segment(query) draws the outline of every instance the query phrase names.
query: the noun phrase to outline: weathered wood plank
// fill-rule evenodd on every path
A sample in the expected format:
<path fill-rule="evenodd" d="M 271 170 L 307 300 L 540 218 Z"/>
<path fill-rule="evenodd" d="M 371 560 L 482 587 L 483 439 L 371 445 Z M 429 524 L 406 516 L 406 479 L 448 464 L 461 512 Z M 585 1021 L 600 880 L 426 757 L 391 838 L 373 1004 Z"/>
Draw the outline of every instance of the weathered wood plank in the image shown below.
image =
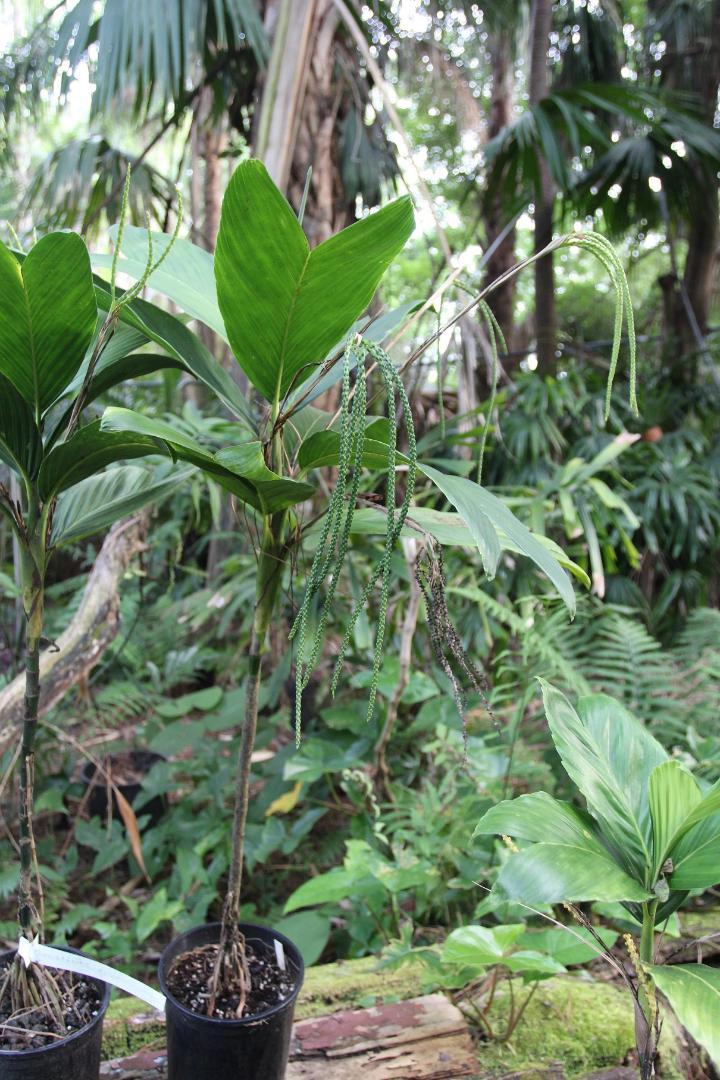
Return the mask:
<path fill-rule="evenodd" d="M 442 995 L 436 994 L 397 1003 L 340 1012 L 324 1017 L 302 1021 L 296 1025 L 287 1080 L 351 1080 L 360 1076 L 365 1080 L 446 1080 L 477 1075 L 478 1067 L 467 1025 L 460 1011 Z"/>

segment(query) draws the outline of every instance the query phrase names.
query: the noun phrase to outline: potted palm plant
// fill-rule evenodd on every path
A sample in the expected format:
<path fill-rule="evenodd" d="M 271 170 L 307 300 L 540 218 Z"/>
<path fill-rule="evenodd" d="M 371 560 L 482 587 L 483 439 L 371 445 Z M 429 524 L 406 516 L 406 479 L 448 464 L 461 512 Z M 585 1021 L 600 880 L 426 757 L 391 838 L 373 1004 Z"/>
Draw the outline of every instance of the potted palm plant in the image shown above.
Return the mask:
<path fill-rule="evenodd" d="M 367 715 L 372 716 L 383 651 L 391 555 L 404 527 L 409 526 L 424 540 L 425 576 L 435 591 L 442 585 L 442 569 L 434 554 L 436 540 L 454 529 L 457 542 L 478 546 L 486 572 L 493 574 L 503 548 L 529 556 L 573 609 L 574 591 L 553 546 L 524 527 L 499 499 L 469 479 L 448 475 L 418 462 L 409 403 L 397 368 L 380 346 L 371 326 L 358 322 L 385 271 L 413 231 L 413 212 L 408 198 L 400 198 L 310 250 L 298 220 L 260 162 L 251 160 L 239 164 L 225 193 L 215 260 L 184 241 L 178 241 L 153 285 L 224 337 L 251 385 L 264 403 L 257 417 L 234 409 L 240 423 L 251 430 L 235 445 L 211 452 L 168 423 L 119 407 L 105 410 L 103 432 L 143 436 L 165 443 L 174 454 L 202 468 L 228 467 L 245 482 L 235 494 L 256 512 L 260 542 L 252 628 L 246 654 L 245 707 L 239 734 L 230 864 L 221 923 L 194 929 L 169 944 L 160 962 L 160 981 L 167 998 L 169 1072 L 171 1080 L 281 1079 L 287 1060 L 294 1002 L 303 978 L 299 951 L 280 934 L 241 922 L 242 873 L 251 766 L 268 630 L 278 614 L 283 578 L 300 543 L 315 535 L 315 553 L 291 636 L 297 644 L 296 709 L 322 645 L 324 632 L 354 527 L 384 535 L 384 547 L 351 616 L 337 659 L 335 682 L 358 615 L 374 591 L 380 599 Z M 608 268 L 619 302 L 611 370 L 617 363 L 623 310 L 632 326 L 624 274 L 610 246 L 597 237 L 572 235 L 553 242 L 553 247 L 582 243 Z M 336 478 L 316 533 L 303 520 L 302 505 L 315 494 L 313 470 L 335 466 Z M 364 465 L 387 470 L 385 508 L 356 510 L 360 472 Z M 409 506 L 418 469 L 437 486 L 459 513 L 444 514 Z M 389 421 L 368 414 L 366 373 L 376 368 L 384 384 Z M 337 417 L 309 406 L 330 379 L 342 383 Z M 439 620 L 435 643 L 449 651 L 442 661 L 446 670 L 458 659 L 456 639 Z M 495 342 L 495 326 L 480 295 L 452 318 L 456 320 L 480 304 Z M 141 267 L 129 244 L 122 270 L 137 275 Z M 405 474 L 404 490 L 398 507 L 394 477 L 401 464 Z M 397 451 L 397 429 L 405 425 L 406 453 Z M 318 610 L 313 637 L 308 641 L 313 604 Z M 136 229 L 133 243 L 147 240 Z"/>
<path fill-rule="evenodd" d="M 102 532 L 115 521 L 173 489 L 185 479 L 182 473 L 159 475 L 151 469 L 123 463 L 140 456 L 169 454 L 167 445 L 141 435 L 101 431 L 99 418 L 86 421 L 86 408 L 105 391 L 120 382 L 163 366 L 201 369 L 206 380 L 222 390 L 228 382 L 194 336 L 178 323 L 176 331 L 159 316 L 145 338 L 138 335 L 144 309 L 137 297 L 149 275 L 162 261 L 149 253 L 137 286 L 124 293 L 93 279 L 88 251 L 81 237 L 65 231 L 43 236 L 26 255 L 0 244 L 0 459 L 16 475 L 21 496 L 16 499 L 0 484 L 0 513 L 7 519 L 17 541 L 25 622 L 25 708 L 17 745 L 19 862 L 18 917 L 20 935 L 33 942 L 43 934 L 41 905 L 36 901 L 32 810 L 42 651 L 51 644 L 44 636 L 45 588 L 48 564 L 56 548 Z M 98 1076 L 102 1019 L 108 1000 L 107 987 L 96 981 L 56 974 L 34 964 L 26 966 L 14 950 L 0 956 L 0 1074 L 16 1077 L 53 1076 L 91 1080 Z M 166 347 L 163 355 L 136 354 L 133 349 L 153 336 Z M 236 477 L 220 465 L 214 474 L 233 489 Z"/>

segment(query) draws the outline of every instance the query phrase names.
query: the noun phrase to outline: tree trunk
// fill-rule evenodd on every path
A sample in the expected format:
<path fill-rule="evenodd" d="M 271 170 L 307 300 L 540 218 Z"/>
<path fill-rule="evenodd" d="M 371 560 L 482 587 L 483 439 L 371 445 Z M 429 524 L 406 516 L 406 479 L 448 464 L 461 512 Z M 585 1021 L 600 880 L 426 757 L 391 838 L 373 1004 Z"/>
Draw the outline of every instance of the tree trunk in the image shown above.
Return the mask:
<path fill-rule="evenodd" d="M 549 255 L 534 263 L 535 289 L 535 322 L 538 368 L 541 374 L 554 374 L 557 366 L 556 353 L 557 322 L 555 304 L 554 265 L 553 256 Z M 530 105 L 534 106 L 547 95 L 549 80 L 548 55 L 549 37 L 552 21 L 552 0 L 532 0 L 530 77 L 528 90 Z M 547 161 L 541 155 L 540 162 L 540 181 L 536 196 L 534 219 L 534 252 L 541 250 L 552 240 L 555 191 Z"/>
<path fill-rule="evenodd" d="M 316 23 L 318 0 L 281 0 L 274 29 L 273 47 L 264 88 L 256 138 L 255 153 L 262 158 L 276 185 L 284 192 L 288 186 L 299 124 L 305 96 L 317 29 Z"/>
<path fill-rule="evenodd" d="M 488 47 L 492 57 L 492 76 L 491 101 L 487 134 L 489 141 L 511 123 L 513 108 L 513 82 L 512 41 L 510 33 L 502 26 L 497 33 L 491 36 Z M 515 279 L 514 276 L 490 295 L 488 302 L 503 332 L 509 350 L 513 349 Z M 485 286 L 492 283 L 515 264 L 516 229 L 512 227 L 495 247 L 486 264 Z M 487 246 L 491 247 L 507 226 L 506 212 L 498 195 L 484 209 L 484 220 Z M 479 393 L 483 396 L 488 387 L 478 386 Z"/>
<path fill-rule="evenodd" d="M 289 178 L 288 196 L 293 206 L 299 208 L 305 188 L 308 170 L 312 169 L 303 222 L 311 246 L 315 246 L 341 230 L 353 220 L 354 214 L 344 195 L 337 145 L 337 134 L 342 111 L 343 94 L 338 82 L 337 56 L 340 45 L 338 40 L 339 14 L 331 0 L 316 0 L 312 35 L 313 41 L 306 92 L 300 113 L 297 135 Z"/>
<path fill-rule="evenodd" d="M 693 210 L 688 237 L 688 248 L 683 278 L 688 299 L 701 333 L 706 333 L 709 312 L 716 281 L 720 235 L 717 174 L 714 170 L 707 169 L 699 179 L 697 200 Z M 711 13 L 708 40 L 698 83 L 699 98 L 702 104 L 703 118 L 712 126 L 717 105 L 718 87 L 720 83 L 720 0 L 714 0 Z"/>

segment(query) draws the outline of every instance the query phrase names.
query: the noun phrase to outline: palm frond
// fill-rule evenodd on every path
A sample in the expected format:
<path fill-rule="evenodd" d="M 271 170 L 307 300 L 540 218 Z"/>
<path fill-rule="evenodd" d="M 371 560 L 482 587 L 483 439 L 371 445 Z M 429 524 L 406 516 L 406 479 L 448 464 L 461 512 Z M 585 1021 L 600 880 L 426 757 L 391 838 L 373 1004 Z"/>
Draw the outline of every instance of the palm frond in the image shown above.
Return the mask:
<path fill-rule="evenodd" d="M 117 221 L 119 214 L 124 180 L 129 165 L 133 165 L 132 180 L 129 196 L 129 220 L 137 224 L 145 225 L 147 214 L 161 225 L 176 195 L 173 184 L 145 162 L 135 165 L 133 156 L 114 146 L 101 136 L 89 136 L 88 138 L 76 139 L 54 150 L 38 167 L 30 179 L 22 205 L 23 210 L 32 213 L 37 228 L 41 231 L 54 228 L 79 228 L 86 232 L 89 222 L 99 229 L 101 221 L 98 211 L 102 206 L 108 222 Z"/>

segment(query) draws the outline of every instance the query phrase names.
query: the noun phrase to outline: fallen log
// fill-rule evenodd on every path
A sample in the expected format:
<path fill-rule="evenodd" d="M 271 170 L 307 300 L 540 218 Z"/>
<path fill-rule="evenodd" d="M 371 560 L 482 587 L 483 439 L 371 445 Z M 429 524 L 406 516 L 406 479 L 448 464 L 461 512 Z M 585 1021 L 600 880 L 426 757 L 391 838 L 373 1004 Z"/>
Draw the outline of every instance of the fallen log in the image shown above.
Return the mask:
<path fill-rule="evenodd" d="M 68 627 L 53 644 L 42 652 L 40 662 L 41 695 L 39 708 L 41 715 L 58 703 L 71 688 L 86 678 L 119 631 L 119 590 L 122 579 L 134 557 L 145 548 L 143 519 L 136 517 L 117 524 L 109 531 L 96 559 L 87 581 L 80 604 Z M 0 748 L 10 738 L 14 737 L 17 726 L 22 720 L 24 705 L 24 672 L 0 691 Z"/>

